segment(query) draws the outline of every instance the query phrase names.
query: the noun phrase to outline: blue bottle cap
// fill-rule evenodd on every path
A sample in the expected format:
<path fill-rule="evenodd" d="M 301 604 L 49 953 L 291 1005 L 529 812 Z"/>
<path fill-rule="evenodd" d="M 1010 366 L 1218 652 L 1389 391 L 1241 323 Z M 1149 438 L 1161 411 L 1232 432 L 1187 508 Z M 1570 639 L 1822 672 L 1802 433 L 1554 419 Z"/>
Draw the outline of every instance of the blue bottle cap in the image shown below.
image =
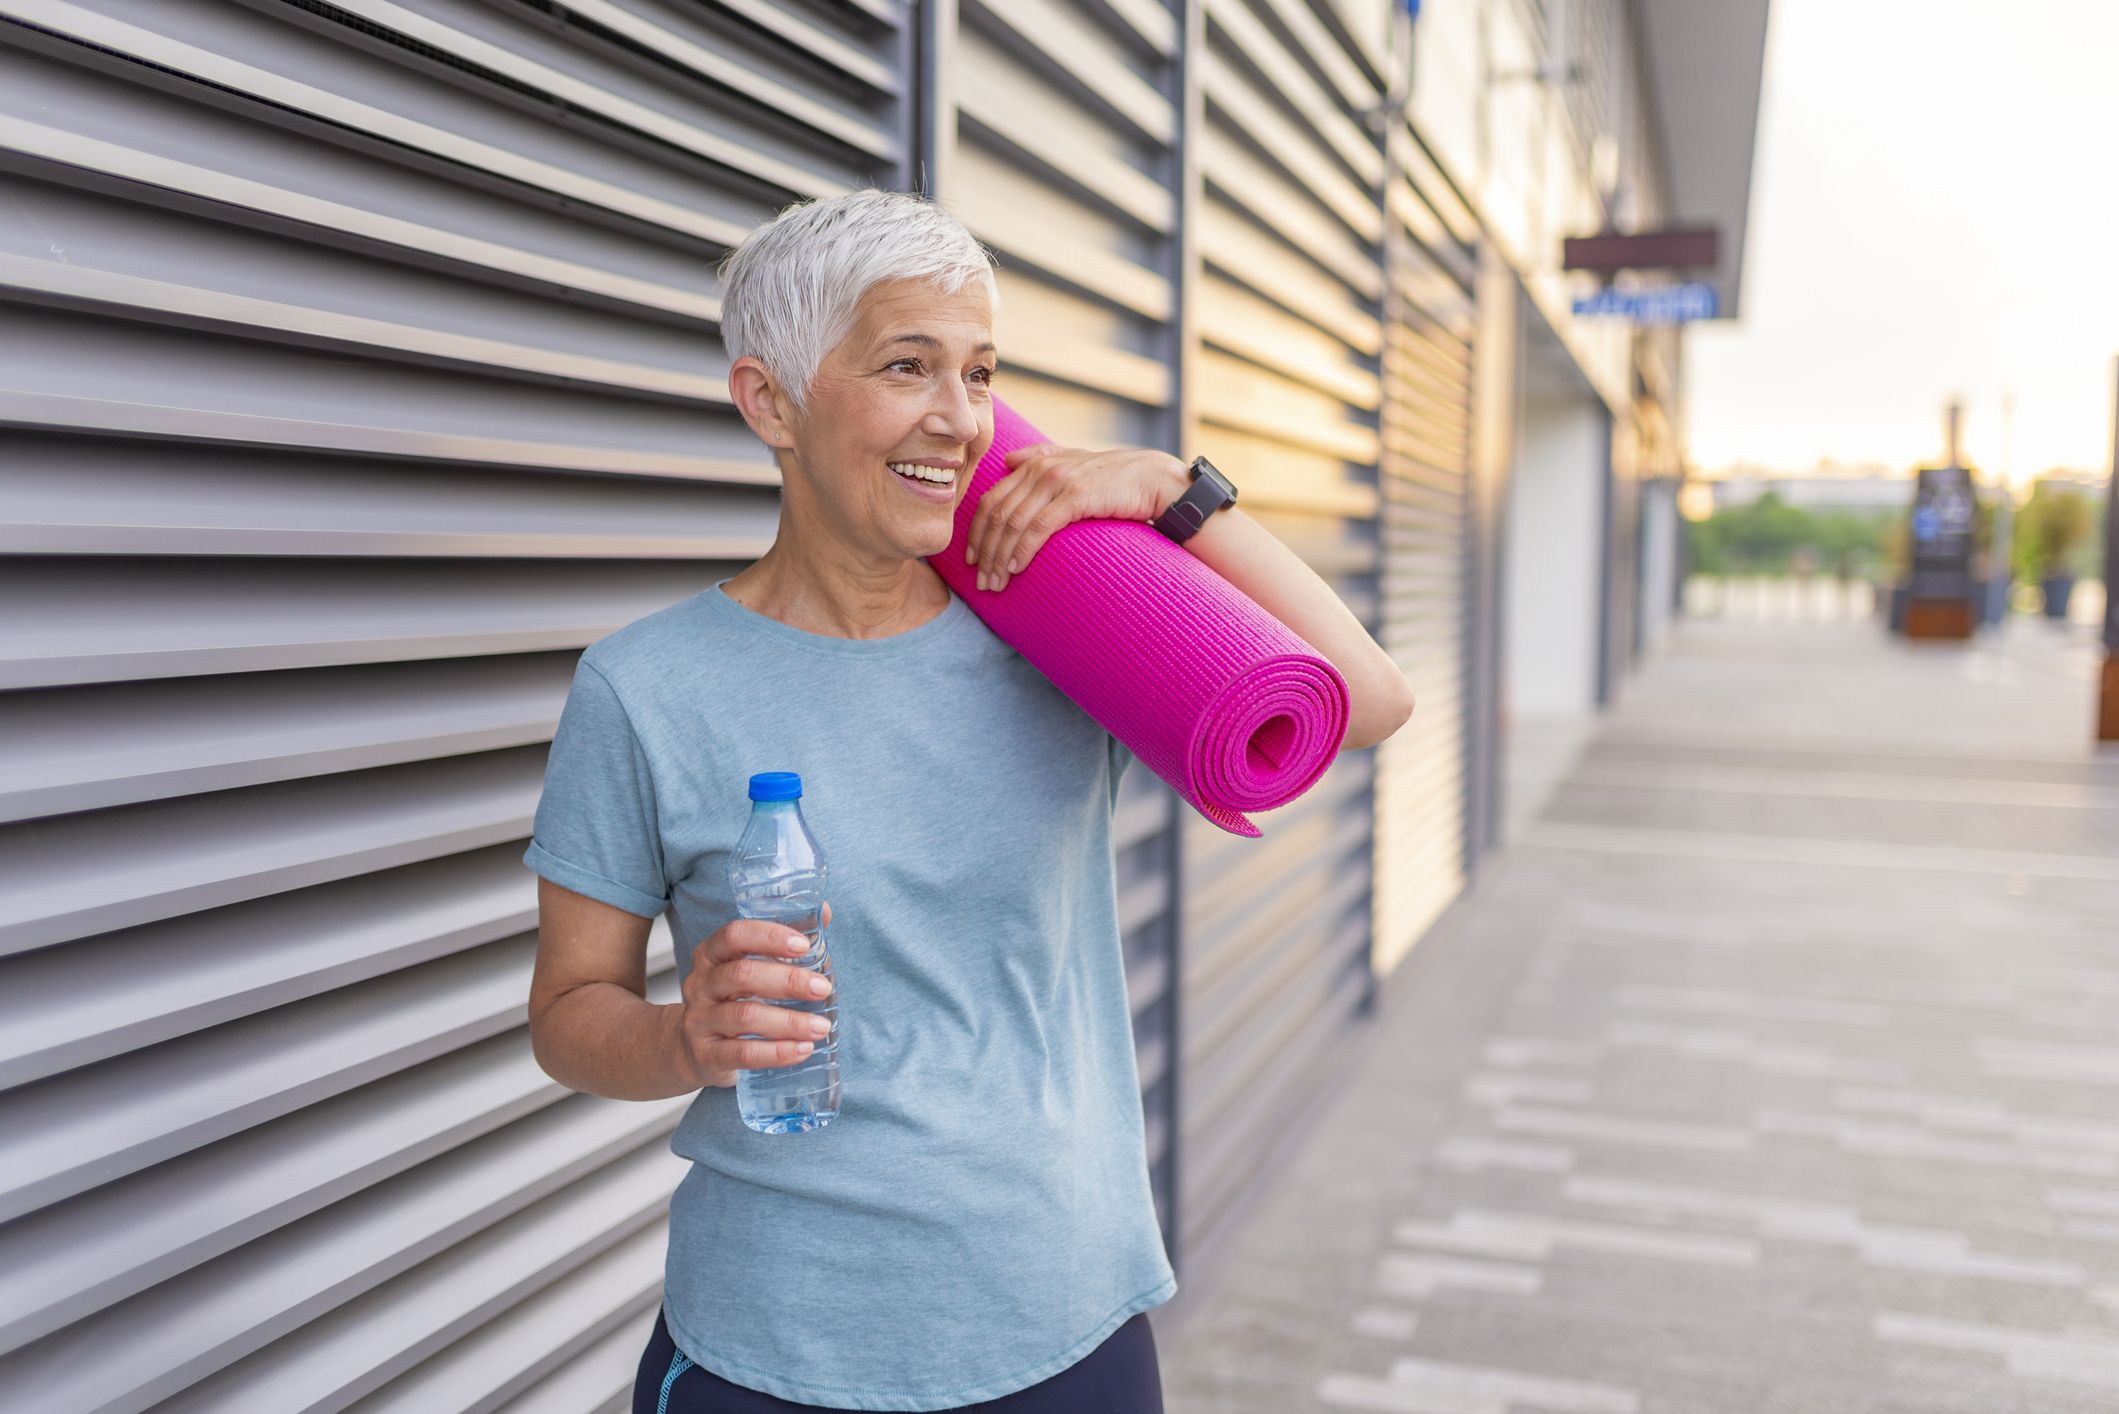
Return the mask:
<path fill-rule="evenodd" d="M 802 795 L 802 782 L 798 772 L 765 772 L 750 776 L 748 794 L 751 801 L 781 801 L 799 799 Z"/>

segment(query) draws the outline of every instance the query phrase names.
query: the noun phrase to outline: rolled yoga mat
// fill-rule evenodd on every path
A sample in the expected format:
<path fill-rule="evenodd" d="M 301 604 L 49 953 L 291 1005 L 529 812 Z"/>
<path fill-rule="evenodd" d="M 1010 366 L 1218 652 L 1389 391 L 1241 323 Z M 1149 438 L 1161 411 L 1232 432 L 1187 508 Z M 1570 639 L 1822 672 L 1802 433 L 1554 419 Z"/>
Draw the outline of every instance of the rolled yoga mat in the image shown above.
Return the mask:
<path fill-rule="evenodd" d="M 1234 834 L 1255 838 L 1263 833 L 1241 812 L 1277 808 L 1300 796 L 1324 774 L 1343 742 L 1351 709 L 1344 679 L 1313 647 L 1188 551 L 1144 522 L 1105 519 L 1077 521 L 1055 532 L 1001 592 L 982 591 L 965 557 L 972 520 L 982 495 L 1007 474 L 1006 453 L 1049 440 L 996 397 L 994 437 L 955 513 L 955 532 L 948 550 L 928 561 L 977 615 L 1208 820 Z"/>

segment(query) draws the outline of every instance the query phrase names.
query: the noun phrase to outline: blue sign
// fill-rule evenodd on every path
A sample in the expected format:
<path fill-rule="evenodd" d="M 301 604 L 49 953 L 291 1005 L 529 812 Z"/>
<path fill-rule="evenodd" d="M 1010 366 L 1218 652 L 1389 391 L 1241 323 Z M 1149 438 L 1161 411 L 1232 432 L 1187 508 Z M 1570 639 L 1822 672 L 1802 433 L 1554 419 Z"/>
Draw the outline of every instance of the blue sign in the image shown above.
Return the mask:
<path fill-rule="evenodd" d="M 1623 317 L 1642 325 L 1671 325 L 1718 317 L 1718 296 L 1715 287 L 1707 282 L 1695 281 L 1676 286 L 1629 292 L 1607 287 L 1589 298 L 1576 300 L 1571 307 L 1576 315 L 1606 315 Z"/>

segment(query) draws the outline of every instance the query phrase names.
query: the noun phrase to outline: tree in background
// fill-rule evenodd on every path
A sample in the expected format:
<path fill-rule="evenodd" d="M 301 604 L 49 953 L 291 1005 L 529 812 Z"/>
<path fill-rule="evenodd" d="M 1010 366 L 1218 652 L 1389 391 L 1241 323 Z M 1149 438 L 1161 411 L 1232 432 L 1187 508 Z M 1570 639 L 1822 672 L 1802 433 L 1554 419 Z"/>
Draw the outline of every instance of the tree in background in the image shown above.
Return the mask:
<path fill-rule="evenodd" d="M 2094 577 L 2100 572 L 2101 546 L 2098 535 L 2100 503 L 2081 490 L 2064 482 L 2042 481 L 2034 484 L 2032 496 L 2018 513 L 2012 556 L 2016 578 L 2033 586 L 2052 579 Z"/>
<path fill-rule="evenodd" d="M 1861 512 L 1845 510 L 1811 511 L 1787 504 L 1771 491 L 1748 505 L 1724 508 L 1705 520 L 1687 523 L 1693 570 L 1706 575 L 1785 575 L 1798 552 L 1806 552 L 1810 562 L 1841 578 L 1872 577 L 1883 560 L 1890 526 L 1904 518 L 1902 513 L 1886 511 Z"/>

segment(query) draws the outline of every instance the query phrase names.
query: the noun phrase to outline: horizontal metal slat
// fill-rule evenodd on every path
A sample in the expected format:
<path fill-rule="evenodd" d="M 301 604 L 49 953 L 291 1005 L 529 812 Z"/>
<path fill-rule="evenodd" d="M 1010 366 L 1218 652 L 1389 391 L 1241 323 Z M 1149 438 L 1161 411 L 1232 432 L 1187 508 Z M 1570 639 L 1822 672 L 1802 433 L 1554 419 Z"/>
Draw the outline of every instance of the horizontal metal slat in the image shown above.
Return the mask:
<path fill-rule="evenodd" d="M 1355 867 L 1352 860 L 1371 851 L 1373 820 L 1366 812 L 1326 836 L 1326 851 L 1316 857 L 1344 862 L 1332 880 L 1312 880 L 1308 888 L 1291 887 L 1245 921 L 1246 936 L 1226 942 L 1196 971 L 1188 966 L 1185 1005 L 1184 1065 L 1191 1074 L 1237 1041 L 1258 1010 L 1269 1004 L 1302 965 L 1303 950 L 1289 941 L 1321 925 L 1325 929 L 1318 947 L 1330 952 L 1339 936 L 1335 925 L 1362 900 L 1371 883 L 1365 867 Z"/>
<path fill-rule="evenodd" d="M 1371 189 L 1382 188 L 1385 170 L 1383 154 L 1376 141 L 1310 76 L 1248 7 L 1246 0 L 1206 0 L 1206 15 L 1265 80 L 1274 97 L 1290 106 L 1300 116 L 1306 131 L 1323 139 L 1351 172 Z M 1372 92 L 1358 100 L 1358 106 L 1367 107 L 1381 98 Z"/>
<path fill-rule="evenodd" d="M 1371 302 L 1383 297 L 1383 276 L 1375 253 L 1323 212 L 1312 196 L 1258 158 L 1217 123 L 1209 121 L 1198 136 L 1201 165 L 1210 190 L 1219 200 L 1248 213 L 1251 219 L 1280 238 L 1272 264 L 1273 268 L 1308 263 L 1334 276 L 1348 288 Z M 1273 294 L 1274 283 L 1256 284 L 1261 293 Z"/>
<path fill-rule="evenodd" d="M 1378 429 L 1346 420 L 1346 404 L 1303 388 L 1260 368 L 1205 350 L 1198 360 L 1198 399 L 1202 416 L 1221 424 L 1243 429 L 1358 464 L 1374 464 L 1379 451 Z"/>
<path fill-rule="evenodd" d="M 541 190 L 553 197 L 578 201 L 723 248 L 738 245 L 749 227 L 741 222 L 621 186 L 393 113 L 113 18 L 97 15 L 65 0 L 0 0 L 0 19 L 9 19 L 93 50 L 150 67 L 157 72 L 210 86 L 217 94 L 248 99 L 340 129 Z"/>
<path fill-rule="evenodd" d="M 772 77 L 756 66 L 737 63 L 726 54 L 727 38 L 702 27 L 692 15 L 660 5 L 618 4 L 608 0 L 569 0 L 561 14 L 561 23 L 585 23 L 636 45 L 659 60 L 744 97 L 749 103 L 776 110 L 810 129 L 880 158 L 896 161 L 899 147 L 894 135 Z M 895 70 L 821 28 L 806 25 L 796 16 L 777 10 L 769 12 L 800 27 L 804 57 L 830 66 L 881 96 L 895 98 L 903 92 Z"/>
<path fill-rule="evenodd" d="M 957 203 L 964 221 L 974 234 L 995 250 L 1080 293 L 1159 322 L 1167 322 L 1174 314 L 1174 297 L 1169 280 L 1153 270 L 1105 250 L 1071 241 L 1041 223 L 1037 209 L 989 199 L 980 189 L 968 190 Z M 976 150 L 968 146 L 959 153 L 962 161 Z"/>
<path fill-rule="evenodd" d="M 536 928 L 537 880 L 522 866 L 520 846 L 511 843 L 197 913 L 24 954 L 0 962 L 0 1086 L 10 1088 Z"/>
<path fill-rule="evenodd" d="M 536 938 L 528 933 L 385 975 L 8 1092 L 0 1098 L 0 1126 L 8 1164 L 0 1174 L 0 1220 L 15 1217 L 524 1023 Z"/>
<path fill-rule="evenodd" d="M 89 1191 L 0 1229 L 0 1350 L 11 1350 L 436 1155 L 571 1094 L 544 1074 L 530 1053 L 526 1031 L 497 1036 Z"/>
<path fill-rule="evenodd" d="M 1128 219 L 1144 230 L 1168 237 L 1175 225 L 1174 199 L 1168 189 L 1124 162 L 1073 140 L 1069 127 L 1038 121 L 1034 112 L 1010 101 L 1015 95 L 990 95 L 977 90 L 993 80 L 989 77 L 968 81 L 958 109 L 963 135 L 1008 149 L 1019 162 L 1027 159 L 1043 166 L 1071 197 Z"/>
<path fill-rule="evenodd" d="M 1229 1121 L 1231 1109 L 1256 1101 L 1261 1071 L 1277 1071 L 1284 1063 L 1288 1036 L 1316 1017 L 1329 1026 L 1333 1001 L 1351 997 L 1346 974 L 1365 974 L 1366 947 L 1350 947 L 1346 937 L 1326 937 L 1307 948 L 1296 946 L 1278 950 L 1260 972 L 1257 989 L 1240 1008 L 1231 1008 L 1230 1032 L 1213 1045 L 1186 1045 L 1186 1062 L 1194 1079 L 1186 1094 L 1187 1123 L 1209 1130 Z M 1351 1042 L 1352 1015 L 1338 1016 L 1343 1038 Z M 1364 867 L 1359 894 L 1365 896 L 1371 886 Z M 1370 912 L 1364 896 L 1361 914 Z"/>
<path fill-rule="evenodd" d="M 327 418 L 282 416 L 216 406 L 203 401 L 145 404 L 128 399 L 78 396 L 34 388 L 0 387 L 0 427 L 188 441 L 204 444 L 293 449 L 478 465 L 706 480 L 752 480 L 766 485 L 769 470 L 731 457 L 554 440 L 538 441 L 494 434 L 413 427 L 351 424 Z"/>
<path fill-rule="evenodd" d="M 1427 145 L 1408 124 L 1394 128 L 1391 139 L 1398 149 L 1394 156 L 1399 166 L 1424 202 L 1441 217 L 1457 241 L 1467 248 L 1476 246 L 1482 235 L 1480 222 L 1437 163 Z"/>
<path fill-rule="evenodd" d="M 253 7 L 321 29 L 341 30 L 333 38 L 386 34 L 400 36 L 441 55 L 444 61 L 475 67 L 539 95 L 547 104 L 561 105 L 645 135 L 672 148 L 805 197 L 827 196 L 847 188 L 813 169 L 785 160 L 754 141 L 743 142 L 581 78 L 523 53 L 522 35 L 497 26 L 496 38 L 504 36 L 512 43 L 495 42 L 470 31 L 462 22 L 448 24 L 431 11 L 449 9 L 448 0 L 428 0 L 428 14 L 385 0 L 328 0 L 328 11 L 286 7 L 282 0 L 244 0 Z M 895 162 L 898 144 L 882 130 L 841 120 L 832 135 L 876 157 Z M 782 86 L 768 84 L 749 101 L 766 105 L 785 95 Z M 859 55 L 873 76 L 888 79 L 888 69 Z M 583 53 L 579 45 L 559 50 L 570 59 Z M 339 15 L 361 22 L 358 28 L 345 26 Z"/>
<path fill-rule="evenodd" d="M 0 254 L 0 299 L 37 302 L 130 319 L 142 319 L 256 339 L 467 369 L 481 374 L 521 376 L 626 393 L 730 405 L 726 379 L 518 344 L 148 279 L 63 262 Z"/>
<path fill-rule="evenodd" d="M 894 93 L 902 90 L 895 73 L 806 19 L 786 5 L 764 0 L 709 0 L 713 7 L 734 15 L 806 55 L 811 56 L 868 85 Z M 842 0 L 894 28 L 902 27 L 905 17 L 903 7 L 890 5 L 887 0 Z"/>
<path fill-rule="evenodd" d="M 1257 906 L 1267 902 L 1281 878 L 1266 866 L 1287 859 L 1308 860 L 1320 833 L 1330 827 L 1318 821 L 1346 814 L 1350 797 L 1366 785 L 1365 753 L 1344 753 L 1335 758 L 1315 787 L 1287 804 L 1270 811 L 1246 812 L 1271 823 L 1262 847 L 1255 841 L 1249 849 L 1231 848 L 1233 841 L 1192 831 L 1180 832 L 1181 866 L 1186 892 L 1186 943 L 1181 961 L 1186 970 L 1182 983 L 1189 998 L 1199 978 L 1218 971 L 1208 960 L 1235 935 L 1252 936 L 1246 927 Z M 1314 887 L 1312 876 L 1299 872 L 1293 876 L 1299 887 Z M 1282 839 L 1293 840 L 1288 849 L 1281 849 Z"/>
<path fill-rule="evenodd" d="M 572 653 L 197 678 L 12 694 L 0 698 L 0 822 L 11 821 L 548 741 L 571 679 Z"/>
<path fill-rule="evenodd" d="M 1370 192 L 1349 178 L 1316 145 L 1309 128 L 1288 118 L 1280 109 L 1276 96 L 1261 89 L 1210 46 L 1201 57 L 1206 96 L 1219 121 L 1242 133 L 1270 158 L 1287 182 L 1300 189 L 1308 205 L 1331 213 L 1344 229 L 1371 246 L 1382 241 L 1383 216 Z M 1374 186 L 1381 186 L 1380 161 Z"/>
<path fill-rule="evenodd" d="M 287 567 L 268 562 L 106 562 L 54 560 L 16 574 L 17 588 L 0 598 L 20 605 L 33 595 L 37 612 L 0 614 L 0 687 L 35 687 L 158 677 L 581 648 L 639 617 L 688 597 L 712 580 L 697 564 L 367 565 L 349 561 Z"/>
<path fill-rule="evenodd" d="M 1359 352 L 1374 356 L 1383 348 L 1385 335 L 1381 321 L 1353 297 L 1348 288 L 1311 263 L 1291 259 L 1284 245 L 1229 207 L 1211 200 L 1203 204 L 1198 224 L 1201 252 L 1207 264 L 1288 312 L 1321 328 Z"/>
<path fill-rule="evenodd" d="M 1410 308 L 1420 311 L 1425 318 L 1439 323 L 1460 340 L 1468 340 L 1477 316 L 1469 294 L 1450 273 L 1414 252 L 1406 245 L 1398 243 L 1389 262 L 1390 283 L 1397 294 Z"/>
<path fill-rule="evenodd" d="M 961 11 L 967 23 L 984 23 L 993 34 L 1007 38 L 1018 51 L 1045 64 L 1055 78 L 1071 84 L 1146 137 L 1167 148 L 1175 138 L 1176 118 L 1172 101 L 1119 59 L 1105 39 L 1065 7 L 1049 0 L 968 0 Z"/>
<path fill-rule="evenodd" d="M 749 560 L 769 548 L 776 531 L 777 504 L 753 487 L 643 480 L 613 487 L 610 480 L 549 474 L 498 480 L 488 472 L 293 458 L 17 435 L 0 458 L 0 552 L 24 554 L 185 555 L 299 557 L 658 559 Z"/>
<path fill-rule="evenodd" d="M 571 1404 L 551 1406 L 577 1414 L 621 1393 L 629 1395 L 643 1350 L 652 1336 L 665 1271 L 668 1228 L 664 1218 L 623 1239 L 346 1408 L 345 1414 L 431 1414 L 435 1411 L 491 1410 L 520 1394 L 524 1402 L 506 1407 L 525 1410 L 552 1383 L 564 1381 L 574 1388 Z M 595 1362 L 590 1384 L 582 1384 L 584 1359 Z"/>
<path fill-rule="evenodd" d="M 1055 335 L 1043 328 L 1020 329 L 1011 336 L 1006 356 L 1011 364 L 1052 379 L 1152 407 L 1166 406 L 1172 398 L 1173 372 L 1161 359 L 1098 343 Z"/>
<path fill-rule="evenodd" d="M 719 323 L 722 303 L 715 296 L 370 210 L 12 116 L 0 115 L 0 160 L 13 169 L 58 182 L 90 177 L 179 201 L 188 209 L 230 220 L 290 227 L 319 242 L 344 244 L 357 241 L 409 262 L 445 265 L 454 272 L 574 299 L 589 299 L 699 324 Z"/>
<path fill-rule="evenodd" d="M 1243 501 L 1252 515 L 1276 518 L 1281 526 L 1268 525 L 1279 536 L 1283 525 L 1293 534 L 1300 518 L 1333 517 L 1358 520 L 1372 516 L 1378 503 L 1374 487 L 1353 480 L 1345 458 L 1315 452 L 1240 429 L 1204 424 L 1202 435 L 1215 464 L 1227 471 L 1243 489 Z"/>
<path fill-rule="evenodd" d="M 1113 27 L 1122 29 L 1126 37 L 1146 46 L 1160 59 L 1175 60 L 1180 46 L 1180 21 L 1161 0 L 1078 0 Z"/>
<path fill-rule="evenodd" d="M 76 938 L 528 836 L 542 782 L 546 750 L 527 745 L 459 759 L 416 763 L 21 824 L 0 831 L 0 957 Z"/>
<path fill-rule="evenodd" d="M 429 1356 L 449 1353 L 459 1340 L 508 1360 L 481 1371 L 498 1398 L 521 1388 L 560 1353 L 548 1348 L 511 1348 L 510 1337 L 526 1333 L 512 1322 L 492 1323 L 533 1300 L 549 1328 L 570 1311 L 578 1324 L 622 1313 L 658 1282 L 668 1241 L 666 1206 L 684 1161 L 661 1154 L 618 1191 L 601 1194 L 611 1205 L 601 1211 L 557 1194 L 330 1312 L 295 1334 L 204 1380 L 169 1402 L 170 1414 L 216 1414 L 231 1408 L 315 1411 L 338 1409 L 422 1370 Z M 429 1389 L 446 1400 L 448 1387 L 464 1388 L 476 1377 L 452 1360 L 457 1376 Z M 473 1407 L 447 1401 L 424 1406 L 436 1411 Z M 612 1188 L 598 1176 L 584 1181 L 589 1186 Z"/>
<path fill-rule="evenodd" d="M 1381 91 L 1374 75 L 1364 72 L 1319 18 L 1310 0 L 1266 0 L 1266 5 L 1294 39 L 1302 52 L 1329 80 L 1341 104 L 1351 109 L 1365 109 L 1380 101 Z"/>
<path fill-rule="evenodd" d="M 1167 236 L 1175 225 L 1175 195 L 1144 167 L 1162 150 L 1126 130 L 1104 123 L 1036 66 L 1023 62 L 1010 47 L 990 42 L 974 31 L 962 35 L 957 102 L 969 136 L 1007 144 L 1018 163 L 1026 157 L 1046 170 L 1037 174 L 1044 183 L 1064 186 L 1068 196 L 1119 214 L 1143 229 Z"/>
<path fill-rule="evenodd" d="M 1468 344 L 1441 326 L 1425 318 L 1418 308 L 1401 305 L 1395 309 L 1392 333 L 1386 358 L 1393 374 L 1415 389 L 1437 397 L 1451 392 L 1461 399 L 1469 396 L 1471 373 L 1471 353 Z"/>
<path fill-rule="evenodd" d="M 596 388 L 467 372 L 446 366 L 347 357 L 344 353 L 42 305 L 15 304 L 0 325 L 6 386 L 0 388 L 0 420 L 67 431 L 93 431 L 101 425 L 204 441 L 240 444 L 252 439 L 292 446 L 447 460 L 469 458 L 490 464 L 570 467 L 695 478 L 719 461 L 752 468 L 749 475 L 770 485 L 778 479 L 740 418 L 720 403 L 618 394 Z M 585 467 L 570 454 L 586 449 Z"/>
<path fill-rule="evenodd" d="M 1200 337 L 1205 341 L 1326 394 L 1348 405 L 1374 412 L 1382 405 L 1382 386 L 1377 374 L 1355 363 L 1347 347 L 1238 284 L 1210 275 L 1204 277 L 1199 302 Z"/>
<path fill-rule="evenodd" d="M 1469 252 L 1456 243 L 1441 220 L 1401 175 L 1391 182 L 1386 193 L 1386 207 L 1392 219 L 1399 223 L 1404 239 L 1414 243 L 1424 257 L 1442 266 L 1468 291 L 1476 277 L 1476 262 Z"/>
<path fill-rule="evenodd" d="M 660 1309 L 658 1299 L 650 1298 L 645 1309 L 598 1338 L 526 1391 L 497 1408 L 493 1414 L 624 1414 L 629 1408 L 641 1356 L 651 1338 Z M 355 1405 L 347 1414 L 385 1414 L 386 1404 L 371 1411 Z M 391 1392 L 387 1388 L 375 1397 L 381 1400 Z"/>
<path fill-rule="evenodd" d="M 414 1290 L 446 1290 L 431 1271 L 393 1289 L 383 1284 L 439 1255 L 452 1270 L 493 1257 L 492 1273 L 529 1283 L 537 1274 L 501 1265 L 523 1252 L 523 1238 L 542 1243 L 544 1268 L 572 1266 L 603 1233 L 644 1226 L 666 1202 L 685 1164 L 654 1140 L 671 1128 L 689 1097 L 647 1105 L 556 1106 L 459 1148 L 74 1324 L 65 1334 L 0 1358 L 0 1385 L 48 1392 L 52 1407 L 92 1414 L 143 1409 L 370 1292 L 401 1299 Z M 78 1353 L 80 1342 L 126 1352 L 123 1361 L 83 1362 Z"/>
<path fill-rule="evenodd" d="M 1335 1068 L 1333 1061 L 1347 1050 L 1360 1023 L 1353 1013 L 1369 983 L 1363 974 L 1350 971 L 1339 992 L 1310 1017 L 1294 1014 L 1274 1031 L 1270 1045 L 1261 1037 L 1258 1065 L 1246 1068 L 1247 1087 L 1219 1125 L 1203 1124 L 1188 1113 L 1181 1212 L 1185 1215 L 1179 1250 L 1197 1251 L 1219 1239 L 1222 1224 L 1251 1186 L 1279 1169 L 1267 1161 L 1316 1109 L 1313 1096 L 1345 1070 L 1343 1061 Z"/>

